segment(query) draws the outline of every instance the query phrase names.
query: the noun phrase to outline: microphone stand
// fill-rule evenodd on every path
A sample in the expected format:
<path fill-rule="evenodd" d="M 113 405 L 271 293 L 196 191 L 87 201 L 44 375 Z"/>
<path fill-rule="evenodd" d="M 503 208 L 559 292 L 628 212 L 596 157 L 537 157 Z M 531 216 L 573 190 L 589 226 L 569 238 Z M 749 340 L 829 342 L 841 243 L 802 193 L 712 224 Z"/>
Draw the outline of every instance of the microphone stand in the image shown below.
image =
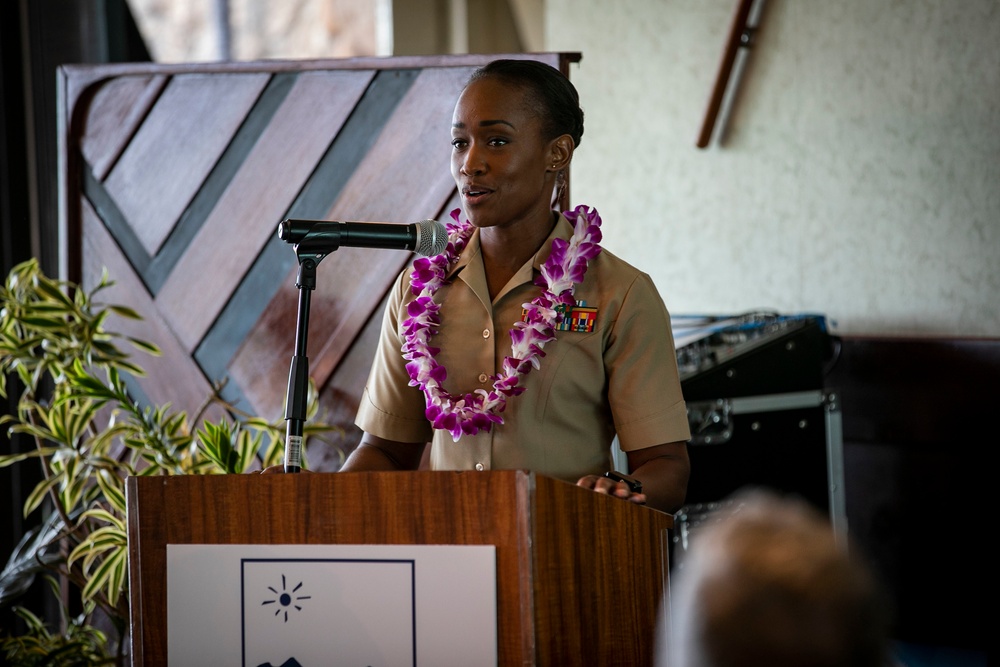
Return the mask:
<path fill-rule="evenodd" d="M 284 458 L 284 472 L 289 473 L 300 473 L 302 460 L 303 427 L 307 414 L 307 405 L 309 366 L 307 351 L 308 324 L 311 293 L 316 288 L 316 270 L 319 262 L 327 253 L 310 252 L 297 243 L 295 249 L 299 264 L 296 282 L 299 294 L 294 353 L 291 360 L 286 397 L 286 436 Z"/>
<path fill-rule="evenodd" d="M 286 436 L 284 458 L 284 469 L 286 473 L 297 473 L 301 471 L 303 438 L 303 426 L 306 419 L 309 369 L 307 350 L 308 323 L 311 291 L 316 288 L 316 271 L 319 262 L 327 255 L 340 247 L 342 234 L 348 234 L 348 226 L 356 223 L 327 223 L 286 219 L 278 225 L 278 238 L 287 242 L 295 242 L 294 248 L 299 265 L 296 281 L 299 297 L 295 337 L 295 347 L 290 367 L 286 397 Z M 410 245 L 400 239 L 398 231 L 390 232 L 384 228 L 391 226 L 376 223 L 368 229 L 361 245 L 371 247 L 413 249 L 420 234 L 421 227 L 410 225 L 414 230 Z M 443 225 L 432 221 L 424 221 L 433 223 L 434 228 L 431 233 L 438 231 L 445 233 Z"/>

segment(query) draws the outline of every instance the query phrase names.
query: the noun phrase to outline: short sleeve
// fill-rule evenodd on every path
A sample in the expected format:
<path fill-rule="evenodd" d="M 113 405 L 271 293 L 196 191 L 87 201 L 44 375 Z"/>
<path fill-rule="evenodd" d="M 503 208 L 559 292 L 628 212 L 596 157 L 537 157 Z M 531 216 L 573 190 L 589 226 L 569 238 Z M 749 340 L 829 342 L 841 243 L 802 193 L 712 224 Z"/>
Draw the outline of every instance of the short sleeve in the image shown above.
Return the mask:
<path fill-rule="evenodd" d="M 626 452 L 661 444 L 688 440 L 690 436 L 686 407 L 681 390 L 669 314 L 649 275 L 638 273 L 628 290 L 609 336 L 604 360 L 608 381 L 609 400 L 621 448 Z"/>
<path fill-rule="evenodd" d="M 402 342 L 399 324 L 404 310 L 404 298 L 408 284 L 408 271 L 404 271 L 397 280 L 390 294 L 385 308 L 379 340 L 367 383 L 360 402 L 355 422 L 363 431 L 382 438 L 402 442 L 426 443 L 432 438 L 432 430 L 425 416 L 425 402 L 423 394 L 419 389 L 409 386 L 409 376 L 405 368 L 406 362 L 401 353 Z"/>

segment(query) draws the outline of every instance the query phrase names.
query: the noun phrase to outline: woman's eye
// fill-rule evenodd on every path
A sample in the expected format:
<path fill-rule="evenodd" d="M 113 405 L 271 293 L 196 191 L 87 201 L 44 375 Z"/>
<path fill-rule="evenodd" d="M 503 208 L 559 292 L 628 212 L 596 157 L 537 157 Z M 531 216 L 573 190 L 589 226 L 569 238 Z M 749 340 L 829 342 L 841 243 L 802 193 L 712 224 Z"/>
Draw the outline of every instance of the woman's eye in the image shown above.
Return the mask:
<path fill-rule="evenodd" d="M 506 145 L 508 142 L 508 140 L 504 138 L 493 138 L 489 140 L 489 145 L 493 147 Z"/>
<path fill-rule="evenodd" d="M 453 139 L 451 143 L 454 149 L 459 150 L 465 147 L 467 142 L 463 139 Z"/>

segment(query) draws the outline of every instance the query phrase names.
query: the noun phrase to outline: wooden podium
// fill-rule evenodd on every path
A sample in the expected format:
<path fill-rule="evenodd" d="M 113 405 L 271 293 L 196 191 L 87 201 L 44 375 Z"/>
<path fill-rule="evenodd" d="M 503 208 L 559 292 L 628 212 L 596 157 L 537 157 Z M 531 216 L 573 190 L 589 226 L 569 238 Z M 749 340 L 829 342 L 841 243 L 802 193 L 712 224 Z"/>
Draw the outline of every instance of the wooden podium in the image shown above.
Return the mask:
<path fill-rule="evenodd" d="M 667 620 L 659 611 L 668 580 L 668 530 L 674 523 L 669 515 L 526 471 L 410 472 L 148 477 L 129 477 L 127 491 L 132 655 L 133 665 L 167 665 L 167 544 L 335 544 L 494 545 L 496 549 L 498 665 L 652 665 L 656 633 L 666 631 Z"/>

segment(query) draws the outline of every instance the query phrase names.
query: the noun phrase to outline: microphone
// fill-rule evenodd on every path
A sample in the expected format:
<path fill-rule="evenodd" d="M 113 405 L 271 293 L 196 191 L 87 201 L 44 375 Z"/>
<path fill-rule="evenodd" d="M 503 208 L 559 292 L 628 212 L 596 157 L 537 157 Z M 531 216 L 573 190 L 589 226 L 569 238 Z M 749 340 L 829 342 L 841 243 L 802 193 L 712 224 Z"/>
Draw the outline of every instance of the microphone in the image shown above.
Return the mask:
<path fill-rule="evenodd" d="M 342 247 L 357 247 L 411 250 L 422 256 L 438 255 L 444 251 L 448 243 L 447 228 L 436 220 L 425 220 L 410 224 L 327 221 L 287 219 L 278 224 L 278 236 L 282 240 L 308 252 L 325 255 Z"/>

